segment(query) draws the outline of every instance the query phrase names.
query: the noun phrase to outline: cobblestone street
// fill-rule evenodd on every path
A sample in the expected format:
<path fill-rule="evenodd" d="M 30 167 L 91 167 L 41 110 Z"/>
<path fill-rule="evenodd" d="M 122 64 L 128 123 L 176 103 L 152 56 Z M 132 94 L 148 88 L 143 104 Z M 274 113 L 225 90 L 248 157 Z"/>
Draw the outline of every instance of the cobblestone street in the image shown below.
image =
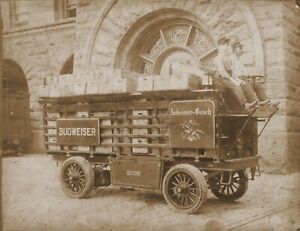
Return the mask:
<path fill-rule="evenodd" d="M 287 230 L 300 230 L 299 182 L 300 174 L 280 175 L 263 174 L 259 177 L 256 177 L 255 181 L 250 181 L 247 193 L 236 202 L 226 203 L 216 199 L 210 192 L 206 202 L 199 213 L 195 215 L 189 215 L 176 213 L 170 210 L 164 200 L 163 195 L 158 192 L 154 192 L 135 190 L 135 191 L 111 187 L 100 189 L 91 193 L 90 199 L 71 199 L 66 196 L 61 189 L 58 177 L 59 171 L 59 165 L 49 157 L 33 155 L 28 157 L 8 157 L 3 159 L 3 182 L 2 186 L 3 200 L 3 216 L 4 230 L 25 230 L 70 230 L 74 231 L 81 230 L 181 230 L 259 230 Z"/>

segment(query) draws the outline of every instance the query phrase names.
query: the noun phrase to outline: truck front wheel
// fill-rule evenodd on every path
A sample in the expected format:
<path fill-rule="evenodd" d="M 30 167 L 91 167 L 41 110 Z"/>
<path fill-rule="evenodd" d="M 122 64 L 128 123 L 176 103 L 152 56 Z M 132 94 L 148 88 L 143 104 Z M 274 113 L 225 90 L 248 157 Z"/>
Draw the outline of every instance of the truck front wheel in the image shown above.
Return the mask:
<path fill-rule="evenodd" d="M 60 178 L 64 192 L 71 198 L 82 198 L 86 197 L 91 190 L 94 185 L 94 180 L 95 178 L 93 169 L 91 165 L 87 160 L 82 157 L 78 156 L 74 156 L 69 158 L 64 162 L 62 167 L 61 172 Z"/>
<path fill-rule="evenodd" d="M 206 200 L 207 196 L 207 184 L 205 178 L 197 168 L 191 165 L 187 164 L 179 164 L 169 169 L 164 178 L 163 183 L 163 191 L 164 197 L 169 206 L 176 211 L 189 214 L 197 212 Z"/>

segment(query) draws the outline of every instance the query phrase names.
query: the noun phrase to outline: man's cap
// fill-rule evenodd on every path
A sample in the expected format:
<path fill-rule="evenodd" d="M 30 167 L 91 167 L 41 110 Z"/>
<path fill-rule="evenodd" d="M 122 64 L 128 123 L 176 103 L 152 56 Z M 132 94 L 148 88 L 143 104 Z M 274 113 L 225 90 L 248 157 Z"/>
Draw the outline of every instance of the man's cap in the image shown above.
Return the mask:
<path fill-rule="evenodd" d="M 218 44 L 220 45 L 229 44 L 230 43 L 230 39 L 228 37 L 222 36 L 224 37 L 220 37 L 218 40 Z"/>

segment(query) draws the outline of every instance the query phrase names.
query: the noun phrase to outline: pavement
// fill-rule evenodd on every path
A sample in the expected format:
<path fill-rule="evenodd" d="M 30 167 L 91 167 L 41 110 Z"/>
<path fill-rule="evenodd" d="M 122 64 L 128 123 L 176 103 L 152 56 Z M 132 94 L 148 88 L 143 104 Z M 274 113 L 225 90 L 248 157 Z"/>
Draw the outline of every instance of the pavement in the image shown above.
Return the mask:
<path fill-rule="evenodd" d="M 294 230 L 300 231 L 300 172 L 289 175 L 280 175 L 263 173 L 254 180 L 249 182 L 248 190 L 244 196 L 235 202 L 222 202 L 209 192 L 207 201 L 197 214 L 190 215 L 173 212 L 167 205 L 161 193 L 152 191 L 140 190 L 126 190 L 111 186 L 94 190 L 87 199 L 70 199 L 62 191 L 59 180 L 60 163 L 45 155 L 29 155 L 20 157 L 3 157 L 2 188 L 2 210 L 3 230 L 8 231 L 38 231 L 42 230 L 65 231 L 89 230 L 93 231 L 106 230 L 116 231 L 121 230 L 170 230 L 174 231 L 181 230 L 189 231 L 204 230 L 210 231 L 229 230 L 239 231 L 244 230 L 289 231 Z"/>

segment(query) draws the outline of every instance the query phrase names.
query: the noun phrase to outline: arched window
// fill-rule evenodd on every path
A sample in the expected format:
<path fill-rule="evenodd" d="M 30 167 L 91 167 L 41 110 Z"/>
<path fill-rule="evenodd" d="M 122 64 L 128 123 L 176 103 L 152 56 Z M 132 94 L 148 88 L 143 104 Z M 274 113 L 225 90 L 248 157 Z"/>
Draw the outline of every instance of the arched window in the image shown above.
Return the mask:
<path fill-rule="evenodd" d="M 147 20 L 143 18 L 132 27 L 125 36 L 119 47 L 116 58 L 115 67 L 128 69 L 137 72 L 147 74 L 170 74 L 174 72 L 171 67 L 175 63 L 185 64 L 197 67 L 200 64 L 207 66 L 211 65 L 213 58 L 217 52 L 217 48 L 214 41 L 204 28 L 192 17 L 187 13 L 173 9 L 169 9 L 164 11 L 166 18 L 157 16 L 161 12 L 155 12 L 146 16 Z"/>
<path fill-rule="evenodd" d="M 162 23 L 147 35 L 142 41 L 147 40 L 143 48 L 140 49 L 133 61 L 133 69 L 139 72 L 152 74 L 170 74 L 171 70 L 170 68 L 172 63 L 177 62 L 194 66 L 198 66 L 198 63 L 205 62 L 216 50 L 214 44 L 209 37 L 197 24 L 183 20 L 174 20 L 164 24 Z"/>

